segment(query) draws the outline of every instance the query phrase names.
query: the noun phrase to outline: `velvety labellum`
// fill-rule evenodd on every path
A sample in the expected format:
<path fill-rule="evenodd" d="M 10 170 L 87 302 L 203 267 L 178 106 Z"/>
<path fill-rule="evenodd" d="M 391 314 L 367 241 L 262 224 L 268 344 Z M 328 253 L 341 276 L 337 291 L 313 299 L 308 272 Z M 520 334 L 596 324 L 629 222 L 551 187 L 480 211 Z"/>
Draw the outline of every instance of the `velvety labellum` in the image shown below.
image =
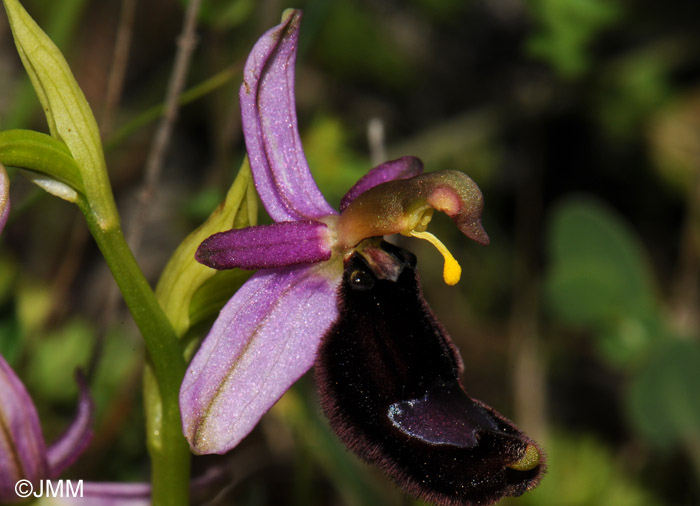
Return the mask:
<path fill-rule="evenodd" d="M 479 406 L 471 399 L 463 394 L 458 384 L 440 385 L 429 392 L 422 398 L 394 403 L 389 407 L 388 416 L 397 429 L 412 437 L 420 439 L 427 443 L 434 444 L 441 444 L 466 447 L 472 447 L 478 444 L 477 434 L 479 429 L 487 428 L 494 431 L 498 431 L 498 426 L 483 408 Z"/>
<path fill-rule="evenodd" d="M 402 487 L 419 498 L 441 505 L 480 505 L 493 503 L 505 496 L 517 496 L 537 485 L 544 468 L 544 458 L 539 448 L 510 421 L 489 406 L 468 396 L 461 383 L 462 361 L 454 345 L 423 299 L 415 269 L 415 258 L 411 253 L 383 242 L 380 248 L 397 264 L 399 275 L 395 279 L 379 277 L 361 253 L 354 253 L 346 262 L 339 300 L 339 317 L 324 338 L 317 357 L 316 374 L 322 406 L 332 428 L 348 447 L 366 461 L 380 466 Z"/>

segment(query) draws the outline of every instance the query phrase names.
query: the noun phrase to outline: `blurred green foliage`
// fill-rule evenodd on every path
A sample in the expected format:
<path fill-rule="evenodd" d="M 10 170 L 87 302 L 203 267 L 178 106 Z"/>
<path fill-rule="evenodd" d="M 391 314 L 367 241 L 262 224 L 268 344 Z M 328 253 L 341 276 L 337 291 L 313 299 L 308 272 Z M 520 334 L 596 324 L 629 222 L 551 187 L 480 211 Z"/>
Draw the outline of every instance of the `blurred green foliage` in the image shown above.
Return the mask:
<path fill-rule="evenodd" d="M 232 29 L 247 21 L 250 17 L 254 10 L 255 4 L 255 0 L 205 0 L 202 4 L 199 15 L 201 21 L 206 24 L 221 29 Z M 188 2 L 181 1 L 184 6 Z"/>
<path fill-rule="evenodd" d="M 385 86 L 391 91 L 405 90 L 404 83 L 412 81 L 415 77 L 408 57 L 396 43 L 392 43 L 392 38 L 386 36 L 386 29 L 382 24 L 382 20 L 372 15 L 372 11 L 359 3 L 336 1 L 328 11 L 322 24 L 317 43 L 313 47 L 313 52 L 318 54 L 320 62 L 341 79 L 349 79 L 359 83 L 372 82 L 376 86 Z"/>
<path fill-rule="evenodd" d="M 601 86 L 605 88 L 600 93 L 600 101 L 598 108 L 601 124 L 610 131 L 611 136 L 623 140 L 633 138 L 644 129 L 647 118 L 662 106 L 673 96 L 670 73 L 673 66 L 673 48 L 653 48 L 626 57 L 603 70 L 601 78 Z"/>
<path fill-rule="evenodd" d="M 591 64 L 591 44 L 596 38 L 599 32 L 607 28 L 622 16 L 622 4 L 603 0 L 530 0 L 527 4 L 530 9 L 537 28 L 528 41 L 527 48 L 530 54 L 549 63 L 559 73 L 564 77 L 571 78 L 579 76 L 585 72 Z"/>
<path fill-rule="evenodd" d="M 627 407 L 634 426 L 652 445 L 665 449 L 687 446 L 689 451 L 694 451 L 695 446 L 700 439 L 700 403 L 697 396 L 700 391 L 700 346 L 696 341 L 676 340 L 670 339 L 651 348 L 648 357 L 631 380 L 627 401 Z"/>
<path fill-rule="evenodd" d="M 664 181 L 681 194 L 693 193 L 700 167 L 697 161 L 700 156 L 700 139 L 696 134 L 700 126 L 700 94 L 697 90 L 691 93 L 675 95 L 664 107 L 657 110 L 651 118 L 648 136 L 652 156 L 655 168 Z"/>
<path fill-rule="evenodd" d="M 623 399 L 630 425 L 653 447 L 669 450 L 675 449 L 690 452 L 691 463 L 697 465 L 696 445 L 700 438 L 700 344 L 694 336 L 681 336 L 674 332 L 666 310 L 654 289 L 643 247 L 626 224 L 613 212 L 598 202 L 580 198 L 570 198 L 553 210 L 549 236 L 549 254 L 552 262 L 546 280 L 548 303 L 556 318 L 569 325 L 590 330 L 602 356 L 627 375 Z"/>
<path fill-rule="evenodd" d="M 601 353 L 615 365 L 625 365 L 645 351 L 654 337 L 658 338 L 660 312 L 647 261 L 640 243 L 617 216 L 598 202 L 583 198 L 570 198 L 552 211 L 548 248 L 551 262 L 546 280 L 546 296 L 552 310 L 562 322 L 575 326 L 595 329 Z"/>
<path fill-rule="evenodd" d="M 653 506 L 661 503 L 650 494 L 638 483 L 631 481 L 622 464 L 598 441 L 589 437 L 574 436 L 557 433 L 548 441 L 548 475 L 539 487 L 516 500 L 503 501 L 504 506 L 517 504 L 545 506 L 549 505 L 568 506 L 590 505 L 611 506 Z"/>
<path fill-rule="evenodd" d="M 324 189 L 324 197 L 337 209 L 341 199 L 356 181 L 371 169 L 366 158 L 359 156 L 350 148 L 348 140 L 348 133 L 339 119 L 320 115 L 314 119 L 306 131 L 303 139 L 308 161 L 313 175 L 319 186 Z"/>

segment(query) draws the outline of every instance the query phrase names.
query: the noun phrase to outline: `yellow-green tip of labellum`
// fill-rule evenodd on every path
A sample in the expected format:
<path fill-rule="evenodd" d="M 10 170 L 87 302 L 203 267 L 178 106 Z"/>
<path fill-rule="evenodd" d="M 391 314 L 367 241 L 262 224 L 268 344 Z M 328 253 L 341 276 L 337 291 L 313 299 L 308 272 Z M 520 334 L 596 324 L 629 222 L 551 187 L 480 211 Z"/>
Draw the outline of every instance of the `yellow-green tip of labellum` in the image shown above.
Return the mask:
<path fill-rule="evenodd" d="M 540 453 L 536 446 L 532 444 L 528 444 L 526 448 L 523 456 L 519 460 L 512 464 L 506 467 L 508 467 L 517 471 L 527 471 L 533 469 L 540 464 Z"/>

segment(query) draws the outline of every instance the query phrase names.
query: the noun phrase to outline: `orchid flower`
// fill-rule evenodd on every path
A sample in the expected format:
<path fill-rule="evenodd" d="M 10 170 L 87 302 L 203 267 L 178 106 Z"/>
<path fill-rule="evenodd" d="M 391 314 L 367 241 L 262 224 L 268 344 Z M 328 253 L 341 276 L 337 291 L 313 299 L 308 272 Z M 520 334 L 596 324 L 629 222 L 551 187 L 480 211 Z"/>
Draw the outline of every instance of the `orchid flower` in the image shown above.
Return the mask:
<path fill-rule="evenodd" d="M 10 503 L 23 499 L 16 494 L 15 485 L 19 480 L 27 480 L 37 487 L 39 481 L 57 479 L 63 471 L 73 464 L 88 445 L 92 435 L 91 429 L 94 407 L 84 380 L 81 375 L 77 375 L 79 398 L 76 416 L 68 429 L 58 440 L 47 448 L 43 438 L 35 405 L 23 384 L 4 358 L 0 354 L 0 504 Z M 70 505 L 82 505 L 87 498 L 92 506 L 146 506 L 151 504 L 151 484 L 146 482 L 136 483 L 96 482 L 84 481 L 81 489 L 82 495 L 78 497 L 53 498 L 51 504 Z M 228 478 L 228 473 L 222 468 L 212 467 L 191 482 L 193 504 L 202 503 L 210 499 L 212 490 L 218 490 Z"/>
<path fill-rule="evenodd" d="M 462 172 L 448 171 L 422 174 L 422 163 L 412 156 L 378 165 L 356 183 L 341 200 L 339 213 L 326 202 L 310 174 L 299 137 L 294 100 L 294 68 L 301 12 L 287 10 L 281 24 L 264 34 L 254 47 L 246 63 L 240 93 L 243 129 L 255 186 L 274 224 L 226 231 L 209 236 L 198 248 L 195 259 L 214 269 L 259 269 L 224 307 L 188 368 L 179 394 L 184 433 L 194 453 L 224 453 L 238 444 L 253 428 L 260 418 L 301 375 L 314 365 L 322 408 L 337 436 L 365 461 L 379 466 L 404 489 L 419 498 L 446 506 L 494 503 L 505 495 L 519 495 L 537 485 L 545 469 L 545 458 L 538 445 L 495 409 L 467 394 L 461 379 L 464 366 L 455 346 L 422 297 L 414 255 L 383 241 L 384 236 L 398 233 L 429 240 L 445 257 L 443 276 L 447 284 L 457 284 L 462 269 L 444 245 L 426 230 L 435 209 L 446 213 L 466 236 L 484 245 L 489 241 L 480 221 L 484 200 L 476 184 Z"/>
<path fill-rule="evenodd" d="M 281 23 L 264 34 L 255 45 L 245 65 L 240 95 L 243 129 L 255 186 L 274 224 L 226 231 L 213 235 L 202 243 L 196 255 L 197 260 L 215 269 L 259 269 L 225 305 L 188 368 L 179 394 L 184 433 L 196 454 L 225 453 L 239 443 L 289 387 L 313 365 L 321 339 L 338 316 L 338 288 L 343 275 L 343 261 L 358 250 L 379 270 L 389 265 L 385 277 L 397 277 L 381 248 L 372 247 L 379 237 L 399 233 L 429 240 L 445 257 L 444 279 L 449 285 L 459 281 L 460 266 L 442 243 L 426 230 L 435 209 L 446 213 L 466 236 L 486 245 L 489 239 L 479 222 L 484 201 L 476 184 L 462 172 L 450 171 L 422 174 L 422 162 L 411 156 L 381 164 L 358 181 L 342 199 L 339 213 L 328 204 L 314 182 L 306 161 L 298 130 L 294 98 L 294 72 L 301 11 L 288 10 Z"/>
<path fill-rule="evenodd" d="M 9 502 L 19 499 L 15 493 L 15 483 L 21 480 L 28 480 L 33 483 L 39 480 L 55 479 L 76 460 L 86 447 L 92 435 L 91 428 L 93 404 L 84 381 L 78 375 L 79 396 L 76 416 L 66 432 L 55 442 L 47 447 L 42 435 L 40 424 L 35 406 L 25 387 L 4 358 L 0 354 L 0 502 Z"/>
<path fill-rule="evenodd" d="M 75 418 L 64 434 L 55 442 L 47 447 L 43 437 L 36 408 L 26 389 L 2 355 L 0 355 L 0 503 L 15 501 L 19 499 L 15 492 L 15 484 L 20 480 L 28 480 L 33 483 L 39 480 L 55 479 L 78 458 L 88 444 L 92 434 L 91 428 L 93 408 L 93 404 L 82 376 L 78 375 L 79 399 Z M 0 233 L 4 227 L 10 210 L 9 181 L 5 168 L 0 163 Z"/>

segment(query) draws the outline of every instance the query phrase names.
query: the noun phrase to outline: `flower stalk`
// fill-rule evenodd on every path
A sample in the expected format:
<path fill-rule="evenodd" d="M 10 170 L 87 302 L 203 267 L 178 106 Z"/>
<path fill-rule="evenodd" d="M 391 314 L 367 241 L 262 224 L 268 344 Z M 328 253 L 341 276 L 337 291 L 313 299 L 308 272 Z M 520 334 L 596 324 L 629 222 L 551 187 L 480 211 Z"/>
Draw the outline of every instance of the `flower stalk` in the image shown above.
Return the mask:
<path fill-rule="evenodd" d="M 104 229 L 85 205 L 79 205 L 85 216 L 89 229 L 106 261 L 130 311 L 144 339 L 149 359 L 146 375 L 152 373 L 155 379 L 145 397 L 161 409 L 146 409 L 150 418 L 147 422 L 147 442 L 151 460 L 153 505 L 186 505 L 188 501 L 188 485 L 190 470 L 190 455 L 187 443 L 182 434 L 178 401 L 179 389 L 186 367 L 179 341 L 173 328 L 158 302 L 127 244 L 119 226 Z"/>
<path fill-rule="evenodd" d="M 144 339 L 148 354 L 146 376 L 154 379 L 145 397 L 155 407 L 146 411 L 149 417 L 147 439 L 152 462 L 152 498 L 154 505 L 188 504 L 189 452 L 181 431 L 178 398 L 179 387 L 185 371 L 185 364 L 180 343 L 173 327 L 146 280 L 124 238 L 106 167 L 99 131 L 92 111 L 61 52 L 35 22 L 17 0 L 3 0 L 18 52 L 44 110 L 51 136 L 21 131 L 5 134 L 4 146 L 14 148 L 0 151 L 1 159 L 32 172 L 34 182 L 55 195 L 77 204 L 86 219 L 88 227 L 107 263 L 130 311 Z M 53 151 L 65 156 L 49 156 Z M 48 155 L 36 157 L 37 147 L 39 152 Z"/>

